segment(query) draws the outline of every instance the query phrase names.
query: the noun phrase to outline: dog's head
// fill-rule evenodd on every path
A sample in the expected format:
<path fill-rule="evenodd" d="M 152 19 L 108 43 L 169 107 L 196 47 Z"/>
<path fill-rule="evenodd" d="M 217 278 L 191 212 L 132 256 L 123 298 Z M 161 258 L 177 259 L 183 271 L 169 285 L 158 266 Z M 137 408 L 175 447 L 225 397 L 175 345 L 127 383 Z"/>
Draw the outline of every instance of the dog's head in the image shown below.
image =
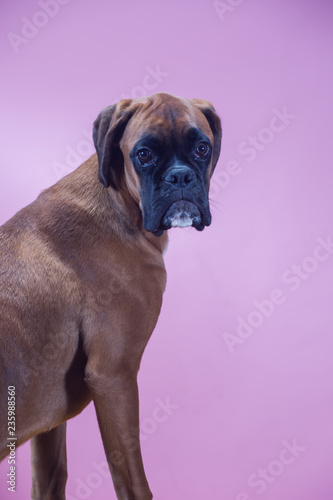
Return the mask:
<path fill-rule="evenodd" d="M 210 179 L 219 157 L 221 142 L 221 122 L 210 102 L 197 99 L 188 100 L 165 93 L 160 93 L 151 96 L 134 99 L 125 99 L 102 110 L 94 124 L 93 136 L 99 163 L 99 178 L 106 188 L 126 189 L 136 201 L 142 211 L 143 225 L 146 230 L 158 236 L 171 227 L 183 227 L 194 226 L 198 231 L 211 224 L 208 196 Z"/>

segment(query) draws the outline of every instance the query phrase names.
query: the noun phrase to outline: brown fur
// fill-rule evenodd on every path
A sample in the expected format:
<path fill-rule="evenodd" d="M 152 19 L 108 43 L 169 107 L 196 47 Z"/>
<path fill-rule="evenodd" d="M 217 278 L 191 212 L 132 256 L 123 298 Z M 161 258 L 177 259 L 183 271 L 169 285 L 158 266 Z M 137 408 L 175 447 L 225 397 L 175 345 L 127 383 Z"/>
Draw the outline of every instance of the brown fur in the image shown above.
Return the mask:
<path fill-rule="evenodd" d="M 106 454 L 118 499 L 149 500 L 152 496 L 144 473 L 140 450 L 137 383 L 137 376 L 142 355 L 158 318 L 166 282 L 166 274 L 162 255 L 167 243 L 167 232 L 157 238 L 143 229 L 140 207 L 139 182 L 129 159 L 129 149 L 143 128 L 153 126 L 163 128 L 170 125 L 166 117 L 150 106 L 148 111 L 143 108 L 125 129 L 121 144 L 125 162 L 125 174 L 121 189 L 106 188 L 98 181 L 98 162 L 95 154 L 75 171 L 41 194 L 36 201 L 22 210 L 0 228 L 0 322 L 1 408 L 2 422 L 7 420 L 7 387 L 16 387 L 16 426 L 17 446 L 31 438 L 33 482 L 32 498 L 36 500 L 65 500 L 66 466 L 65 421 L 81 412 L 93 398 Z M 177 126 L 188 120 L 196 121 L 213 140 L 213 136 L 207 121 L 197 107 L 181 99 L 172 102 L 178 114 Z M 0 459 L 7 455 L 7 429 L 2 425 L 0 444 Z M 132 102 L 123 101 L 119 106 L 133 106 Z M 136 100 L 135 105 L 147 102 L 146 98 Z M 155 97 L 157 109 L 162 98 Z"/>

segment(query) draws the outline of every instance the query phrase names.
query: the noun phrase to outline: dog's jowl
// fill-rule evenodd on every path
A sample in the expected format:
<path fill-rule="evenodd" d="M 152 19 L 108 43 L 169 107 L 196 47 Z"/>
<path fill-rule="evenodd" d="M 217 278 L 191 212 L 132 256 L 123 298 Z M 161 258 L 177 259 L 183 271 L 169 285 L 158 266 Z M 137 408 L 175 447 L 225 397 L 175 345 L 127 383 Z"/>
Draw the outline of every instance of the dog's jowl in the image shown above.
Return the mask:
<path fill-rule="evenodd" d="M 140 450 L 137 378 L 141 358 L 158 318 L 166 282 L 163 254 L 167 244 L 167 229 L 192 226 L 200 231 L 211 223 L 208 195 L 210 179 L 219 156 L 221 140 L 221 122 L 210 102 L 197 99 L 187 100 L 163 92 L 149 97 L 123 100 L 102 110 L 94 124 L 93 137 L 97 153 L 78 168 L 49 189 L 0 228 L 0 284 L 1 442 L 0 459 L 11 456 L 13 484 L 15 488 L 15 448 L 31 439 L 32 467 L 32 499 L 37 500 L 64 500 L 67 475 L 66 454 L 66 421 L 79 413 L 93 400 L 106 455 L 118 500 L 147 500 L 153 498 L 145 476 Z"/>

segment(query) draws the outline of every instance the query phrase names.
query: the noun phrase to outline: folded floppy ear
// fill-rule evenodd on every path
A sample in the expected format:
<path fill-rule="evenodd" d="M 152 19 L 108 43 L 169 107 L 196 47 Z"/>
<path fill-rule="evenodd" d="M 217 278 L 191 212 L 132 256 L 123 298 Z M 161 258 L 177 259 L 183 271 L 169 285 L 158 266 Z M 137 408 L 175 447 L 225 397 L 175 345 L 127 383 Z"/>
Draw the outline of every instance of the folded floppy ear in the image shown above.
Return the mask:
<path fill-rule="evenodd" d="M 103 109 L 95 121 L 93 128 L 93 138 L 98 157 L 99 167 L 98 178 L 106 188 L 111 185 L 115 190 L 119 186 L 124 170 L 124 159 L 119 144 L 127 124 L 134 113 L 135 109 L 131 107 L 132 99 L 124 99 L 116 103 Z"/>
<path fill-rule="evenodd" d="M 210 175 L 212 175 L 218 160 L 220 153 L 221 148 L 222 132 L 221 121 L 214 108 L 210 101 L 198 99 L 191 99 L 191 102 L 203 113 L 207 120 L 212 131 L 214 139 L 213 153 L 212 168 Z"/>

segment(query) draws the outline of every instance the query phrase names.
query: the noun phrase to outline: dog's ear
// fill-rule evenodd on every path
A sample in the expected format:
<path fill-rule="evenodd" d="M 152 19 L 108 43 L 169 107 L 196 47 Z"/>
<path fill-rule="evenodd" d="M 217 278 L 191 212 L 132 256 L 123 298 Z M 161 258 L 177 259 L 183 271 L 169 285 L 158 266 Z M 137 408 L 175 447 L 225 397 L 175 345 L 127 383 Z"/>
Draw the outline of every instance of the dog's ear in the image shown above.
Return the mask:
<path fill-rule="evenodd" d="M 221 121 L 214 108 L 210 101 L 206 100 L 196 99 L 189 100 L 203 113 L 207 120 L 212 131 L 214 139 L 213 154 L 212 166 L 211 175 L 212 175 L 220 155 L 222 135 L 222 130 Z"/>
<path fill-rule="evenodd" d="M 123 174 L 124 168 L 124 159 L 119 144 L 120 141 L 128 122 L 135 112 L 136 107 L 132 105 L 132 99 L 124 99 L 116 103 L 103 109 L 95 121 L 93 128 L 93 138 L 98 157 L 99 167 L 98 178 L 106 188 L 111 185 L 115 190 L 119 184 Z"/>

